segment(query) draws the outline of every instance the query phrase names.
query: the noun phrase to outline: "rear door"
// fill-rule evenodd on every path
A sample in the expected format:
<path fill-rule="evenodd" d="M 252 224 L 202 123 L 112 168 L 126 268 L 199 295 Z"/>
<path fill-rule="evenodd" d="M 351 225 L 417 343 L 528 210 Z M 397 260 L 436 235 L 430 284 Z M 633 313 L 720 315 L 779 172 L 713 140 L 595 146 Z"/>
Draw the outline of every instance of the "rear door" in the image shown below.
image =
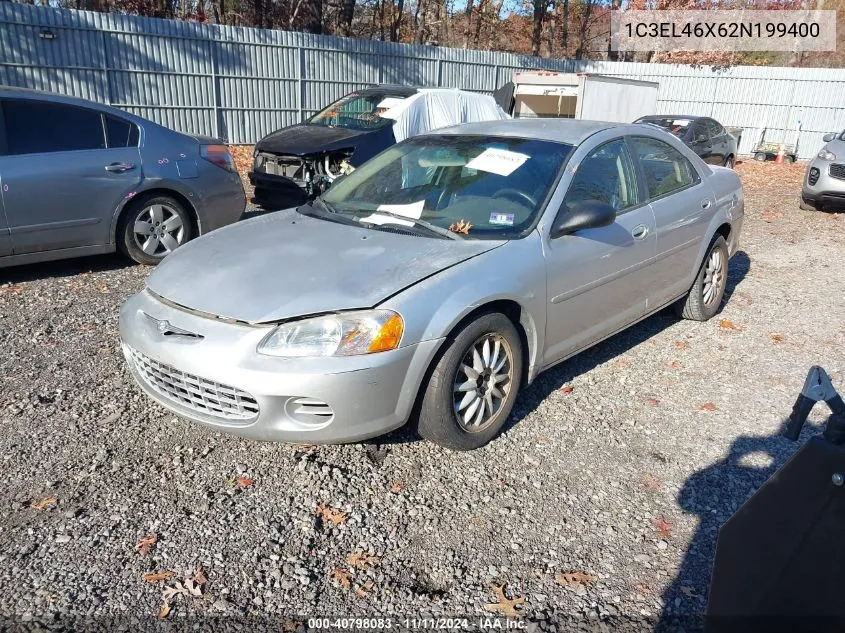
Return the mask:
<path fill-rule="evenodd" d="M 678 297 L 688 290 L 690 273 L 696 268 L 699 248 L 707 230 L 714 200 L 712 192 L 692 164 L 680 151 L 663 141 L 652 137 L 634 136 L 631 140 L 634 157 L 641 171 L 649 201 L 654 214 L 656 230 L 656 257 L 653 265 L 649 301 L 649 310 L 655 309 Z"/>
<path fill-rule="evenodd" d="M 4 183 L 2 170 L 0 170 L 0 257 L 11 254 L 11 243 L 10 234 L 4 208 L 3 197 Z M 2 114 L 2 104 L 0 104 L 0 158 L 6 154 L 5 135 Z"/>
<path fill-rule="evenodd" d="M 120 201 L 141 182 L 141 167 L 138 147 L 139 131 L 131 122 L 85 107 L 32 99 L 7 98 L 1 103 L 6 132 L 6 155 L 0 157 L 0 172 L 3 176 L 3 200 L 14 254 L 106 244 L 110 241 L 111 220 Z"/>

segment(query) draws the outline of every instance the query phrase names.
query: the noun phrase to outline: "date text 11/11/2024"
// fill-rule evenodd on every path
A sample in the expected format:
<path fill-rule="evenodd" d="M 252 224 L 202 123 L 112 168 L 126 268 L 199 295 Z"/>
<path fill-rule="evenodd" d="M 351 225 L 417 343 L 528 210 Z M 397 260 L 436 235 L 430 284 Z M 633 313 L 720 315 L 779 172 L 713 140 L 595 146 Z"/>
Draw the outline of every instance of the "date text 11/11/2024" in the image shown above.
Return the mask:
<path fill-rule="evenodd" d="M 515 618 L 479 616 L 470 618 L 380 617 L 346 618 L 342 617 L 330 618 L 309 618 L 307 622 L 308 629 L 329 630 L 367 631 L 408 630 L 473 630 L 504 631 L 509 630 L 520 631 L 526 629 L 527 623 L 523 620 Z"/>

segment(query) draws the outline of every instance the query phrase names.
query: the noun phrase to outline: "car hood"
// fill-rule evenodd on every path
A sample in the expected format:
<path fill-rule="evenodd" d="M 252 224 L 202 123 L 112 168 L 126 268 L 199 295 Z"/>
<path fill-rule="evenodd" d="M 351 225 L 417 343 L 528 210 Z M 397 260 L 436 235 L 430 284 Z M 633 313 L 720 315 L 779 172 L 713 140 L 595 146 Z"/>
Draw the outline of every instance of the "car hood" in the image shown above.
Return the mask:
<path fill-rule="evenodd" d="M 281 129 L 265 137 L 256 144 L 257 151 L 300 156 L 318 152 L 335 150 L 355 145 L 364 137 L 377 133 L 380 129 L 361 130 L 315 125 L 298 124 L 293 126 Z"/>
<path fill-rule="evenodd" d="M 501 245 L 503 241 L 477 240 L 451 240 L 405 235 L 343 224 L 307 216 L 288 210 L 250 219 L 213 232 L 183 246 L 165 258 L 148 278 L 147 287 L 157 295 L 180 306 L 220 317 L 251 323 L 267 323 L 313 314 L 372 307 L 404 289 L 432 275 Z"/>

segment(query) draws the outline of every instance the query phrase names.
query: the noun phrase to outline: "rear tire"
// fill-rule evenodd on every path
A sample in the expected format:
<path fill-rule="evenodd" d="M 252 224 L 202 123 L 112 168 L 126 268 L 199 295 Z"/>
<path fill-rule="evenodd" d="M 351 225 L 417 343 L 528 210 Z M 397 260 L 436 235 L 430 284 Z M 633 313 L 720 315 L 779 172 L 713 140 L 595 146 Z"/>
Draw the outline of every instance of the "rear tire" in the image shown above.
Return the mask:
<path fill-rule="evenodd" d="M 721 306 L 727 281 L 728 265 L 728 249 L 727 244 L 723 236 L 717 235 L 711 242 L 694 283 L 686 297 L 678 301 L 674 306 L 676 314 L 685 319 L 699 321 L 707 321 L 715 315 Z"/>
<path fill-rule="evenodd" d="M 754 154 L 754 159 L 757 161 L 763 162 L 767 160 L 767 155 L 762 152 L 758 152 Z"/>
<path fill-rule="evenodd" d="M 448 338 L 427 382 L 418 415 L 417 430 L 421 437 L 447 448 L 464 451 L 482 447 L 496 436 L 509 416 L 521 385 L 523 361 L 523 350 L 520 336 L 510 319 L 501 313 L 493 312 L 481 315 Z"/>
<path fill-rule="evenodd" d="M 156 265 L 163 260 L 165 256 L 194 237 L 194 230 L 190 215 L 181 202 L 169 196 L 156 196 L 131 202 L 123 217 L 118 230 L 118 248 L 126 255 L 138 263 L 146 265 Z"/>

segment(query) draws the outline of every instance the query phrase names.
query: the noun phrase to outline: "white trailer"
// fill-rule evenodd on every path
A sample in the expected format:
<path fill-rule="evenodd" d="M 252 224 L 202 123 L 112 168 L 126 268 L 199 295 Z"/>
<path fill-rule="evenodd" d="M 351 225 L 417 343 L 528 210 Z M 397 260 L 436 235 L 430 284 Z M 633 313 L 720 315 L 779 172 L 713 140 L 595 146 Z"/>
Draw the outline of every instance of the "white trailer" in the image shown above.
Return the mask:
<path fill-rule="evenodd" d="M 532 117 L 573 118 L 618 122 L 631 122 L 644 115 L 657 113 L 658 83 L 601 75 L 574 73 L 561 73 L 542 71 L 516 71 L 511 81 L 493 94 L 497 102 L 515 118 L 528 118 Z"/>

